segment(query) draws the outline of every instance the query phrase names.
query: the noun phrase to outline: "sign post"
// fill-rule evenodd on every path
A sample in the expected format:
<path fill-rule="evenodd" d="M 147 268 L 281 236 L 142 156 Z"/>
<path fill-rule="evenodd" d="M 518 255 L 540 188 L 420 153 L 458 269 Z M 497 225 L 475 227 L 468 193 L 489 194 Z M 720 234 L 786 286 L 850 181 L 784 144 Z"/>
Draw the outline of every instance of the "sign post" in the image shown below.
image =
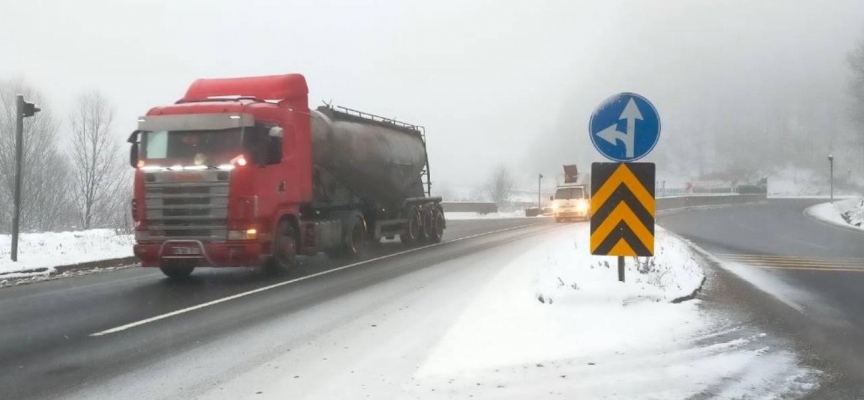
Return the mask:
<path fill-rule="evenodd" d="M 590 245 L 592 255 L 618 256 L 618 277 L 621 282 L 625 281 L 625 256 L 654 256 L 654 233 L 656 172 L 654 163 L 635 163 L 647 154 L 657 145 L 660 132 L 660 118 L 654 106 L 644 97 L 631 93 L 619 93 L 604 101 L 592 115 L 589 124 L 589 135 L 596 149 L 605 157 L 616 162 L 592 163 L 591 192 Z"/>

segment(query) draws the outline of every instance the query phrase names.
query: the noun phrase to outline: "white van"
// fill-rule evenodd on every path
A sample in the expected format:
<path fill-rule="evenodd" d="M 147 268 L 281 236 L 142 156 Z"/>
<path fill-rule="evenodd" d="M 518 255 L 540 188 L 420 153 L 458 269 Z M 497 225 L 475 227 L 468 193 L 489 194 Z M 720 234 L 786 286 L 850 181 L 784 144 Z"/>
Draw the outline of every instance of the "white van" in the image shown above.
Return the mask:
<path fill-rule="evenodd" d="M 555 195 L 550 198 L 552 209 L 557 223 L 567 220 L 588 220 L 590 217 L 590 205 L 589 194 L 586 186 L 581 184 L 564 184 L 556 188 Z"/>

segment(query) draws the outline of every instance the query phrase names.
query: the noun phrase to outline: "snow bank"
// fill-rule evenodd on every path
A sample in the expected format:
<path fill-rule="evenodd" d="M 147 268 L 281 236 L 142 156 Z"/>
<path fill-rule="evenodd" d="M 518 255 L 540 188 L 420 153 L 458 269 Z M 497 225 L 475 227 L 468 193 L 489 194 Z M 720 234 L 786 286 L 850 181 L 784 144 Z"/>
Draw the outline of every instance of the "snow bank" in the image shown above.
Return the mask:
<path fill-rule="evenodd" d="M 587 224 L 566 229 L 566 234 L 557 235 L 514 260 L 478 296 L 478 300 L 450 333 L 439 353 L 440 364 L 432 363 L 423 368 L 426 373 L 444 372 L 453 369 L 474 369 L 602 353 L 623 347 L 634 348 L 650 343 L 659 344 L 675 339 L 676 331 L 685 326 L 688 333 L 699 324 L 691 304 L 670 304 L 673 299 L 691 294 L 701 283 L 705 276 L 685 245 L 663 231 L 658 231 L 657 255 L 640 274 L 633 259 L 626 260 L 626 283 L 617 282 L 617 257 L 595 257 L 589 254 Z"/>
<path fill-rule="evenodd" d="M 838 226 L 856 228 L 864 230 L 864 198 L 852 198 L 836 201 L 834 203 L 828 202 L 809 207 L 805 212 L 807 215 L 827 223 Z"/>
<path fill-rule="evenodd" d="M 444 214 L 447 220 L 463 220 L 486 219 L 495 219 L 518 218 L 536 218 L 534 217 L 526 217 L 524 210 L 516 210 L 518 211 L 506 212 L 501 212 L 482 214 L 474 212 L 448 212 Z"/>
<path fill-rule="evenodd" d="M 617 282 L 617 258 L 591 256 L 588 249 L 588 224 L 567 226 L 507 265 L 485 287 L 479 288 L 475 300 L 466 308 L 416 373 L 417 389 L 408 392 L 418 398 L 454 398 L 470 394 L 477 398 L 536 398 L 547 393 L 573 398 L 684 398 L 702 393 L 727 398 L 746 394 L 781 395 L 806 391 L 814 385 L 813 373 L 798 367 L 794 354 L 781 351 L 766 352 L 765 344 L 759 343 L 764 333 L 717 339 L 728 326 L 718 328 L 718 323 L 700 312 L 698 299 L 675 304 L 671 300 L 692 294 L 703 283 L 704 273 L 687 245 L 662 229 L 657 229 L 656 258 L 626 261 L 626 283 Z"/>
<path fill-rule="evenodd" d="M 802 196 L 823 195 L 828 193 L 828 181 L 811 170 L 788 166 L 769 174 L 768 182 L 768 195 L 773 197 Z"/>
<path fill-rule="evenodd" d="M 19 235 L 18 254 L 18 262 L 12 262 L 10 258 L 11 246 L 11 235 L 0 235 L 0 279 L 27 277 L 35 275 L 47 275 L 54 271 L 54 267 L 96 261 L 133 256 L 132 249 L 134 238 L 130 235 L 118 235 L 113 230 L 103 229 L 90 230 L 73 232 L 59 232 L 27 233 Z"/>

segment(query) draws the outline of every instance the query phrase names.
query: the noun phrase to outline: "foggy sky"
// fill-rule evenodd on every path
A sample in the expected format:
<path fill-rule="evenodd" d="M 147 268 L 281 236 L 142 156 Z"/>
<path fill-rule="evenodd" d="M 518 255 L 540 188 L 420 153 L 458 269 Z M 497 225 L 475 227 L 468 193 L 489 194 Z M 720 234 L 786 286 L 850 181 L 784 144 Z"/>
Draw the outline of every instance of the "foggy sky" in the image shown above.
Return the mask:
<path fill-rule="evenodd" d="M 583 169 L 599 159 L 588 140 L 587 125 L 591 110 L 605 98 L 620 91 L 637 92 L 652 101 L 660 112 L 664 130 L 655 152 L 660 169 L 687 169 L 672 148 L 698 146 L 702 131 L 756 123 L 769 115 L 756 111 L 765 104 L 796 98 L 803 108 L 822 104 L 828 121 L 842 104 L 847 72 L 843 57 L 864 34 L 864 2 L 852 0 L 821 2 L 799 1 L 537 1 L 450 1 L 418 2 L 395 1 L 161 1 L 93 0 L 78 2 L 3 0 L 0 27 L 0 79 L 21 77 L 44 93 L 58 116 L 66 116 L 78 93 L 97 88 L 117 106 L 115 129 L 119 141 L 135 128 L 135 120 L 153 106 L 175 102 L 196 78 L 244 76 L 298 72 L 307 76 L 313 108 L 324 100 L 426 126 L 434 181 L 445 186 L 481 183 L 497 164 L 509 165 L 521 186 L 528 186 L 538 171 L 554 177 L 563 163 L 578 163 Z M 844 121 L 829 129 L 850 129 Z M 708 154 L 706 159 L 722 159 L 722 154 Z"/>

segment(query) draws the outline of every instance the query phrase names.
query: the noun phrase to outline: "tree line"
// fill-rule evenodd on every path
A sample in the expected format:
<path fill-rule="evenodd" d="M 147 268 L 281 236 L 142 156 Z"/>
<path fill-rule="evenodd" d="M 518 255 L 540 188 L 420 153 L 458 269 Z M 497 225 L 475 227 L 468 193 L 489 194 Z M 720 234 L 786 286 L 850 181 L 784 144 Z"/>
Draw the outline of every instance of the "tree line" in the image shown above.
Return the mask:
<path fill-rule="evenodd" d="M 115 108 L 99 91 L 91 91 L 80 94 L 66 114 L 52 108 L 44 94 L 24 81 L 19 80 L 0 80 L 0 233 L 10 233 L 14 203 L 16 104 L 16 96 L 21 94 L 29 101 L 39 104 L 42 111 L 24 121 L 21 218 L 21 231 L 52 231 L 100 228 L 111 228 L 128 230 L 131 226 L 130 204 L 131 196 L 131 170 L 126 163 L 120 140 L 113 130 Z"/>

